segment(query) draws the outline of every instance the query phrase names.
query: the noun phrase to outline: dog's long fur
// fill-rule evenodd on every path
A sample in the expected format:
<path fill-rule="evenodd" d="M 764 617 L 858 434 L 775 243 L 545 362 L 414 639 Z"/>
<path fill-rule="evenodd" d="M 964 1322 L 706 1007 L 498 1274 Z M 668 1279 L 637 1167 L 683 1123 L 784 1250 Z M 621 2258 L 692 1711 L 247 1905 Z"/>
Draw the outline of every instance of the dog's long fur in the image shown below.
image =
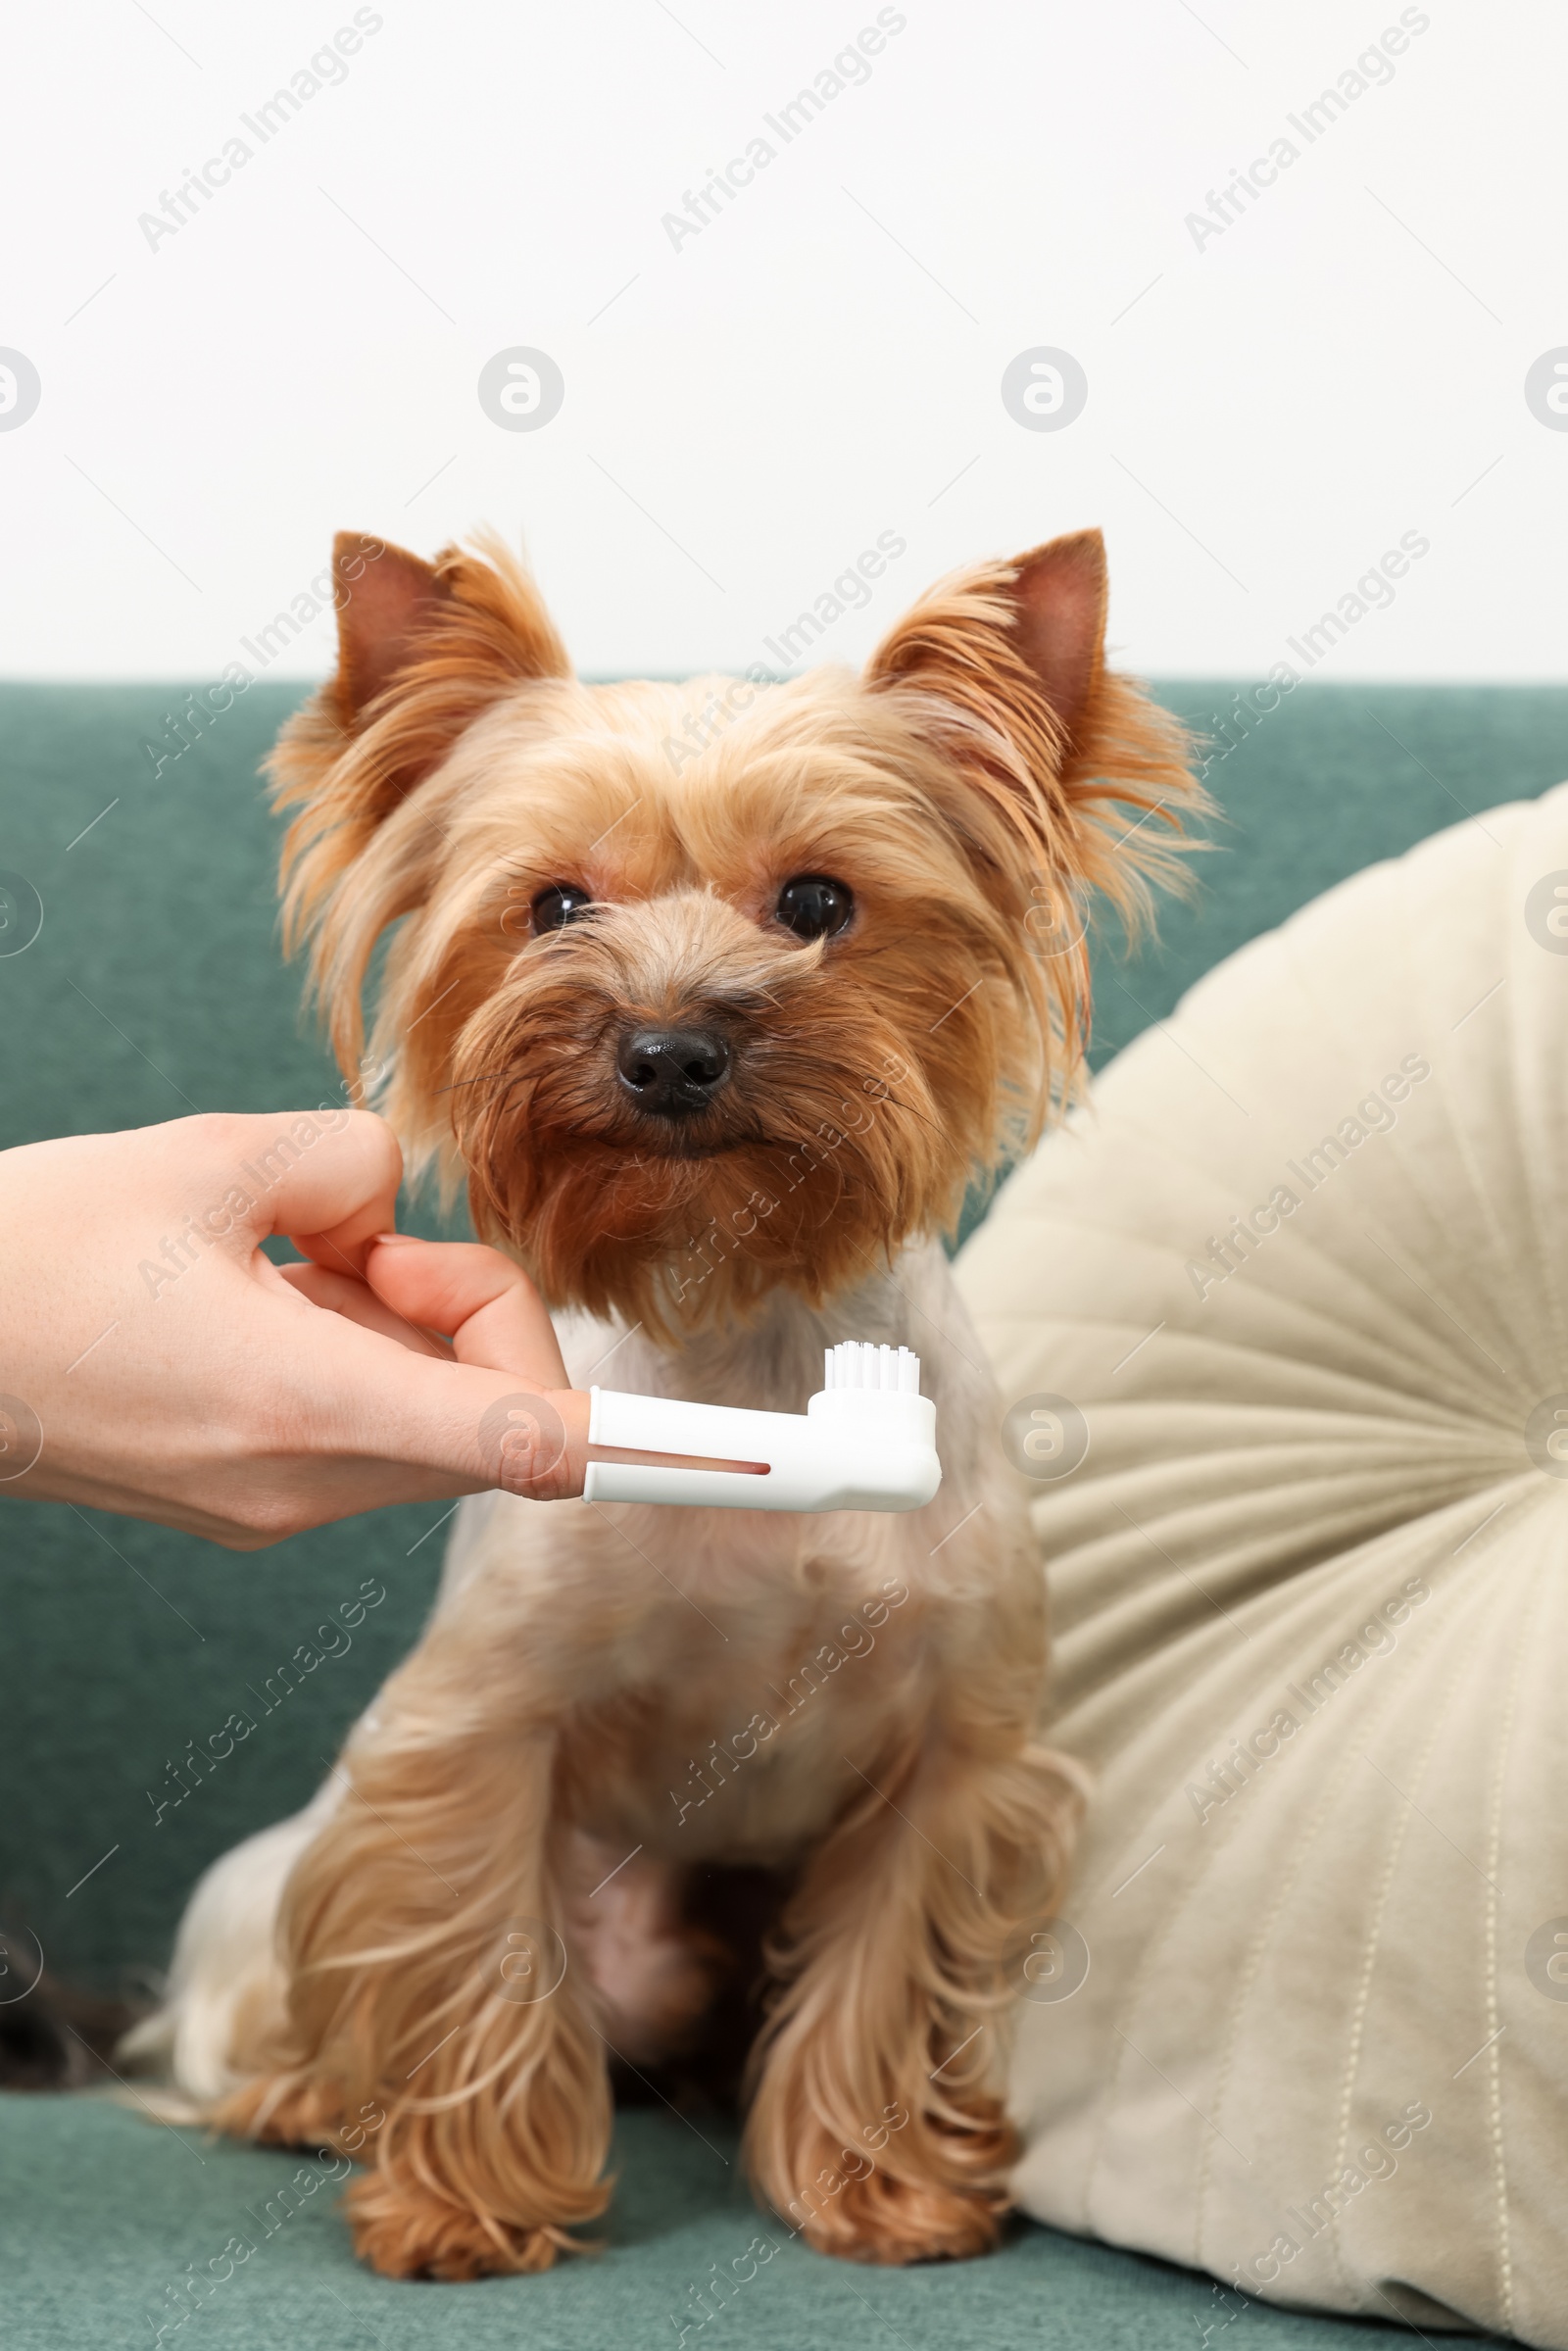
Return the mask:
<path fill-rule="evenodd" d="M 229 1854 L 198 1888 L 181 1934 L 169 2006 L 140 2038 L 229 2130 L 311 2140 L 357 2131 L 368 2167 L 348 2197 L 359 2250 L 383 2272 L 450 2277 L 545 2267 L 606 2204 L 607 2048 L 643 2063 L 687 2031 L 713 1987 L 713 1950 L 680 1926 L 679 1885 L 694 1864 L 761 1863 L 793 1873 L 753 2076 L 747 2153 L 759 2190 L 822 2249 L 879 2262 L 977 2251 L 995 2239 L 1015 2145 L 998 2089 L 1010 1941 L 1054 1903 L 1080 1790 L 1073 1770 L 1034 1742 L 1047 1649 L 1043 1576 L 998 1438 L 999 1408 L 938 1246 L 969 1184 L 1027 1143 L 1076 1080 L 1088 1018 L 1088 960 L 1073 908 L 1097 891 L 1137 919 L 1193 790 L 1177 726 L 1102 661 L 1105 574 L 1099 534 L 1083 533 L 940 585 L 890 634 L 860 679 L 827 668 L 787 683 L 579 686 L 528 576 L 494 541 L 424 563 L 370 540 L 340 539 L 341 666 L 277 748 L 290 936 L 304 939 L 345 1071 L 362 1055 L 361 997 L 373 949 L 391 925 L 370 1054 L 390 1070 L 383 1101 L 413 1161 L 466 1189 L 477 1230 L 522 1258 L 556 1307 L 573 1380 L 795 1411 L 819 1383 L 823 1347 L 848 1337 L 914 1347 L 937 1406 L 944 1487 L 919 1514 L 801 1517 L 480 1497 L 463 1506 L 430 1628 L 347 1740 L 340 1772 L 307 1813 Z M 613 1046 L 630 1025 L 705 1019 L 730 1042 L 733 1080 L 675 1136 L 615 1087 Z M 850 927 L 807 945 L 772 918 L 781 883 L 831 874 L 856 894 Z M 534 896 L 568 880 L 592 893 L 586 919 L 531 936 Z M 525 2000 L 502 1965 L 509 1947 L 565 1972 Z"/>

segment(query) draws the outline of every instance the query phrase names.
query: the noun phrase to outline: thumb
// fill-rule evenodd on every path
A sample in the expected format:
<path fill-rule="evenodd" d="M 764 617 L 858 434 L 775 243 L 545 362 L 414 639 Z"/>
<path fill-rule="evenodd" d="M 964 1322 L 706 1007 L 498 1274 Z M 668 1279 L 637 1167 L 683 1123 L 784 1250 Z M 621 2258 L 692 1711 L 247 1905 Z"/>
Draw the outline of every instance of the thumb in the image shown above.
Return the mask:
<path fill-rule="evenodd" d="M 363 1110 L 327 1110 L 282 1118 L 259 1117 L 241 1122 L 255 1133 L 239 1138 L 248 1148 L 245 1172 L 258 1194 L 248 1217 L 258 1240 L 271 1234 L 288 1234 L 305 1255 L 338 1273 L 363 1275 L 365 1248 L 371 1236 L 392 1227 L 402 1171 L 402 1151 L 390 1127 L 376 1115 Z"/>

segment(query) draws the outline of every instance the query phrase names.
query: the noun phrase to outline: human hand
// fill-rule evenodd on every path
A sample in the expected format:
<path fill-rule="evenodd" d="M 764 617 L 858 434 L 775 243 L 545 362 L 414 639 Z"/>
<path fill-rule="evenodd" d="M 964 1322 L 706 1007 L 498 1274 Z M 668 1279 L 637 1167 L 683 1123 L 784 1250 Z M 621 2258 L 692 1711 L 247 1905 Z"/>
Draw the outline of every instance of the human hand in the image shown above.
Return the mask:
<path fill-rule="evenodd" d="M 50 1141 L 0 1152 L 0 1495 L 69 1501 L 160 1521 L 236 1548 L 257 1548 L 306 1528 L 392 1502 L 449 1497 L 500 1485 L 547 1500 L 583 1491 L 589 1396 L 570 1390 L 552 1323 L 527 1275 L 494 1249 L 391 1235 L 402 1158 L 392 1131 L 368 1112 L 338 1109 L 261 1116 L 203 1115 L 137 1131 Z M 270 1234 L 290 1236 L 307 1262 L 274 1267 L 259 1246 Z"/>

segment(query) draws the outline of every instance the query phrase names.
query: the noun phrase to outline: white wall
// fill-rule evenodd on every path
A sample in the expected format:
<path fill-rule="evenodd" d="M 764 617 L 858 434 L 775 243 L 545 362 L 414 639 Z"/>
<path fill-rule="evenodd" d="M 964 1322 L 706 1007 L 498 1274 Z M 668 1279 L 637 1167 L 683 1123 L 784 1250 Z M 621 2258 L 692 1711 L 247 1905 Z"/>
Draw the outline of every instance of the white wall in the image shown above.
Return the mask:
<path fill-rule="evenodd" d="M 1431 546 L 1317 666 L 1323 677 L 1563 675 L 1568 439 L 1526 407 L 1526 369 L 1568 337 L 1561 201 L 1565 19 L 1543 0 L 1424 0 L 1396 67 L 1310 143 L 1287 123 L 1401 18 L 1398 0 L 1205 1 L 902 0 L 881 55 L 787 146 L 762 124 L 877 16 L 876 1 L 593 0 L 592 6 L 378 4 L 358 55 L 264 145 L 240 124 L 354 17 L 353 0 L 241 9 L 190 0 L 91 0 L 15 13 L 8 28 L 1 338 L 39 369 L 37 413 L 0 437 L 0 665 L 12 675 L 208 676 L 318 571 L 335 526 L 365 526 L 426 552 L 482 519 L 526 542 L 581 667 L 596 672 L 744 664 L 885 529 L 908 549 L 821 649 L 858 658 L 913 592 L 954 564 L 1097 520 L 1111 544 L 1115 641 L 1153 673 L 1261 672 L 1407 532 Z M 540 431 L 500 430 L 475 394 L 484 362 L 515 345 L 543 348 L 564 371 L 564 405 Z M 1006 364 L 1033 346 L 1064 347 L 1087 372 L 1088 405 L 1065 430 L 1023 430 L 998 391 Z M 674 246 L 661 218 L 760 132 L 778 152 L 718 219 Z M 255 151 L 192 220 L 151 244 L 137 220 L 237 132 Z M 1199 243 L 1186 218 L 1283 134 L 1301 152 L 1242 217 Z M 332 628 L 318 619 L 273 669 L 324 669 Z"/>

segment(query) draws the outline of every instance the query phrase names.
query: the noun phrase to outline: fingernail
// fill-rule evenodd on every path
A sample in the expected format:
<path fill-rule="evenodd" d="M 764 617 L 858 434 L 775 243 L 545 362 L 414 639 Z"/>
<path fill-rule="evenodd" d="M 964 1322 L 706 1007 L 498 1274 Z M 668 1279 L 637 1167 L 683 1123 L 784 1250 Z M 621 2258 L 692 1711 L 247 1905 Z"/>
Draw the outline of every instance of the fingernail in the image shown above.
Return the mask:
<path fill-rule="evenodd" d="M 372 1246 L 392 1246 L 416 1242 L 419 1237 L 401 1233 L 394 1231 L 389 1231 L 372 1236 Z"/>

